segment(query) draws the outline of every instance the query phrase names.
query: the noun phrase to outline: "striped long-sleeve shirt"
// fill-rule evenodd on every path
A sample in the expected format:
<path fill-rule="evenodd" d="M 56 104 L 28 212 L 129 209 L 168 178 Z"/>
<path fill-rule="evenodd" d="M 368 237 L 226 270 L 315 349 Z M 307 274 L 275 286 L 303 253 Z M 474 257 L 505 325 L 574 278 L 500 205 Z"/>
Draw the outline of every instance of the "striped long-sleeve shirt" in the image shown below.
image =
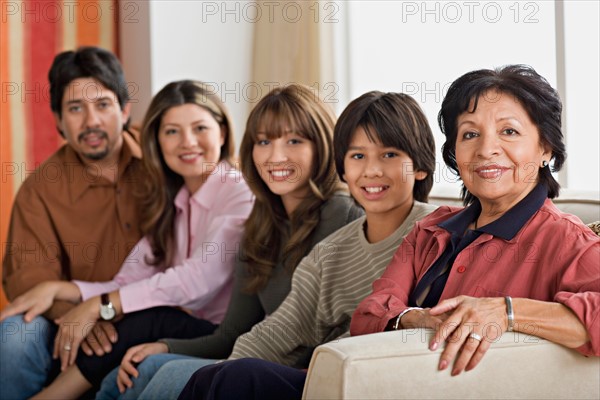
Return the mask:
<path fill-rule="evenodd" d="M 239 337 L 229 359 L 235 359 L 251 357 L 263 359 L 291 366 L 307 367 L 313 347 L 347 334 L 351 317 L 359 302 L 371 292 L 371 283 L 382 274 L 402 240 L 413 227 L 416 222 L 437 208 L 431 205 L 415 202 L 410 214 L 396 231 L 388 237 L 376 243 L 369 243 L 364 232 L 365 217 L 360 218 L 335 232 L 314 247 L 312 251 L 303 259 L 294 272 L 291 291 L 279 308 L 262 322 L 254 326 L 251 331 Z"/>

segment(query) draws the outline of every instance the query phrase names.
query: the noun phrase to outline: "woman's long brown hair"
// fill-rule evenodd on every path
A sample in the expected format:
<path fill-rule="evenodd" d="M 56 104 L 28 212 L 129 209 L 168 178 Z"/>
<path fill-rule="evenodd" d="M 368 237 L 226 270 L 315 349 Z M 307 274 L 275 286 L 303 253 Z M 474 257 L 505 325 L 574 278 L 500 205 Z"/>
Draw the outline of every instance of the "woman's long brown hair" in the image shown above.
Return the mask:
<path fill-rule="evenodd" d="M 232 159 L 234 152 L 234 139 L 231 119 L 225 106 L 209 87 L 203 83 L 196 81 L 184 80 L 170 83 L 154 96 L 143 121 L 141 136 L 141 145 L 143 154 L 142 163 L 146 178 L 141 195 L 141 224 L 142 232 L 148 237 L 152 250 L 152 257 L 146 257 L 146 262 L 150 265 L 159 266 L 163 268 L 170 266 L 174 255 L 174 223 L 175 213 L 174 198 L 184 183 L 182 177 L 170 169 L 165 162 L 158 141 L 158 134 L 162 118 L 166 111 L 173 107 L 185 104 L 195 104 L 207 110 L 219 124 L 224 133 L 225 141 L 221 148 L 220 160 L 226 160 L 233 166 Z"/>
<path fill-rule="evenodd" d="M 253 109 L 248 119 L 245 133 L 240 147 L 241 168 L 246 181 L 256 197 L 253 209 L 245 224 L 245 232 L 243 240 L 243 258 L 248 264 L 248 281 L 245 288 L 252 294 L 265 286 L 278 260 L 282 259 L 285 267 L 292 271 L 311 247 L 310 237 L 318 224 L 320 207 L 326 201 L 338 190 L 343 188 L 336 175 L 333 153 L 332 136 L 335 123 L 335 117 L 332 110 L 308 87 L 296 83 L 288 86 L 274 89 L 265 96 Z M 280 197 L 272 192 L 261 178 L 252 157 L 253 148 L 257 140 L 258 132 L 266 134 L 269 139 L 281 137 L 286 131 L 292 131 L 309 140 L 314 144 L 314 156 L 309 183 L 311 192 L 288 217 Z"/>

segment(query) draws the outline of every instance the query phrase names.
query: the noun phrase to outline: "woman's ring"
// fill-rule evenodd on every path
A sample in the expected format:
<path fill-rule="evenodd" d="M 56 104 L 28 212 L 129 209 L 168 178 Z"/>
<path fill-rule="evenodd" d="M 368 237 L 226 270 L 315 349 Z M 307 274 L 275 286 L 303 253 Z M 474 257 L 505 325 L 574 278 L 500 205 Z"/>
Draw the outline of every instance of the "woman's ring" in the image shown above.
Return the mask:
<path fill-rule="evenodd" d="M 473 332 L 469 334 L 469 337 L 477 341 L 481 342 L 483 338 L 482 337 L 482 336 L 474 332 Z"/>
<path fill-rule="evenodd" d="M 64 347 L 64 350 L 67 351 L 71 351 L 71 349 L 72 349 L 70 344 L 66 344 Z"/>

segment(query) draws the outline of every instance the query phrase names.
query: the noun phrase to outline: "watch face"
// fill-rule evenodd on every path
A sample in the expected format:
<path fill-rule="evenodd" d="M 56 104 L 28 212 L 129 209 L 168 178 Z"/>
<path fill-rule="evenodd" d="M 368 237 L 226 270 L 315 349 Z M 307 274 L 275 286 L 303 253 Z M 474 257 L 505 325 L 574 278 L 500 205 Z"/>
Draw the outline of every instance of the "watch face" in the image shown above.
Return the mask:
<path fill-rule="evenodd" d="M 116 313 L 115 309 L 111 306 L 106 305 L 102 305 L 100 311 L 100 316 L 105 320 L 110 320 L 114 318 Z"/>

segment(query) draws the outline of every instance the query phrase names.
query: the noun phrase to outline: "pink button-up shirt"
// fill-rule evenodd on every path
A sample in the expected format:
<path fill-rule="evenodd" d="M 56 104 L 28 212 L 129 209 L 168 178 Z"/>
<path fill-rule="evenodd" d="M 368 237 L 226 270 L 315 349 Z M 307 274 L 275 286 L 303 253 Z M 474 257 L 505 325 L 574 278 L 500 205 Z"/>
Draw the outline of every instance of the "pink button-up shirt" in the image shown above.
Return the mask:
<path fill-rule="evenodd" d="M 480 297 L 494 297 L 509 296 L 561 303 L 571 309 L 585 326 L 591 341 L 577 349 L 580 353 L 600 355 L 600 239 L 576 217 L 559 211 L 550 200 L 546 199 L 544 204 L 510 241 L 484 233 L 462 251 L 456 258 L 439 301 L 461 295 Z M 373 293 L 361 302 L 353 315 L 350 334 L 357 335 L 383 331 L 389 320 L 408 307 L 408 298 L 417 283 L 443 252 L 450 238 L 450 233 L 437 225 L 463 210 L 449 207 L 442 207 L 419 222 L 404 240 L 381 278 L 373 282 Z"/>
<path fill-rule="evenodd" d="M 234 260 L 238 255 L 244 224 L 253 206 L 253 196 L 239 171 L 235 171 L 223 161 L 198 191 L 191 196 L 186 188 L 182 187 L 175 198 L 176 216 L 174 221 L 176 250 L 172 266 L 165 269 L 148 265 L 145 259 L 153 254 L 147 238 L 143 238 L 133 249 L 112 281 L 104 282 L 73 281 L 80 289 L 83 300 L 107 292 L 119 290 L 123 312 L 128 313 L 158 306 L 180 306 L 192 311 L 195 316 L 217 324 L 223 319 L 231 295 Z"/>

